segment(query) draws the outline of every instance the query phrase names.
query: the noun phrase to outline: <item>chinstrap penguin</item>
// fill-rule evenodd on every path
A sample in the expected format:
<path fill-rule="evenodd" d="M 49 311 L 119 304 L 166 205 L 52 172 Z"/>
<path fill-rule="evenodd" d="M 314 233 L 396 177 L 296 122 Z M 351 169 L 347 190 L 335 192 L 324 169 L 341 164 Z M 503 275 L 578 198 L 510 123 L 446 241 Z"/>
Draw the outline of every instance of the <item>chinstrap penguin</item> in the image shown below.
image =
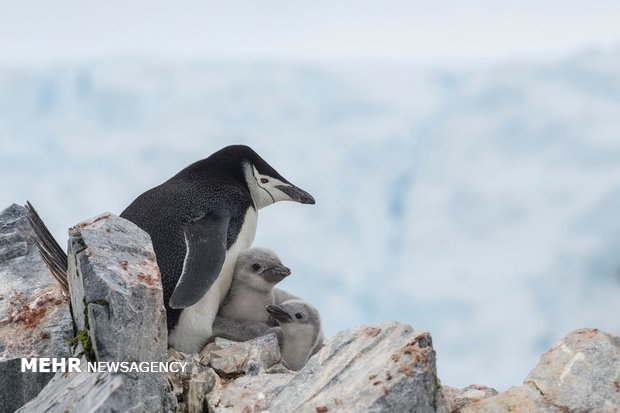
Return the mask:
<path fill-rule="evenodd" d="M 310 356 L 317 352 L 323 344 L 323 336 L 321 326 L 320 316 L 318 310 L 308 303 L 302 300 L 297 299 L 293 299 L 284 302 L 278 305 L 268 305 L 265 309 L 278 323 L 281 329 L 280 344 L 282 357 L 287 366 L 291 369 L 296 371 L 302 368 L 305 364 Z"/>
<path fill-rule="evenodd" d="M 142 194 L 125 209 L 120 216 L 133 222 L 148 233 L 151 237 L 162 277 L 169 332 L 169 344 L 178 350 L 189 353 L 199 351 L 211 335 L 213 322 L 220 304 L 228 291 L 238 254 L 250 246 L 255 235 L 258 210 L 279 201 L 293 201 L 305 204 L 315 204 L 312 196 L 289 182 L 248 146 L 236 145 L 224 148 L 210 156 L 189 166 L 162 184 Z"/>

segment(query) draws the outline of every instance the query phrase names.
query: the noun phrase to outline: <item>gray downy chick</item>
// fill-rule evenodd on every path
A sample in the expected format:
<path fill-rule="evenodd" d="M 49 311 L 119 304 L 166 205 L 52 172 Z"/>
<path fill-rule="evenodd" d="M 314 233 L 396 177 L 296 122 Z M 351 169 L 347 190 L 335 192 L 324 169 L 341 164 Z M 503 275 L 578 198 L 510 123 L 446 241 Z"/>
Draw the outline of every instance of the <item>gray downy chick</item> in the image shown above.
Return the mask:
<path fill-rule="evenodd" d="M 283 265 L 276 253 L 270 249 L 257 247 L 248 249 L 240 254 L 237 260 L 229 292 L 221 306 L 218 315 L 230 319 L 236 320 L 268 323 L 271 321 L 269 316 L 264 310 L 267 305 L 275 304 L 274 286 L 292 273 L 290 269 Z"/>
<path fill-rule="evenodd" d="M 236 341 L 246 341 L 271 332 L 279 333 L 279 328 L 271 329 L 278 325 L 264 309 L 266 305 L 276 304 L 277 297 L 283 300 L 293 296 L 281 290 L 275 289 L 273 286 L 290 274 L 290 269 L 283 265 L 278 256 L 270 249 L 257 247 L 246 250 L 239 255 L 234 271 L 231 285 L 228 294 L 224 300 L 214 321 L 211 342 L 216 336 Z"/>
<path fill-rule="evenodd" d="M 281 339 L 280 344 L 282 357 L 287 366 L 293 370 L 297 371 L 303 367 L 310 356 L 316 352 L 322 345 L 323 337 L 321 326 L 320 316 L 317 309 L 305 301 L 297 299 L 293 299 L 284 302 L 278 305 L 268 305 L 265 309 L 279 324 L 281 331 Z"/>

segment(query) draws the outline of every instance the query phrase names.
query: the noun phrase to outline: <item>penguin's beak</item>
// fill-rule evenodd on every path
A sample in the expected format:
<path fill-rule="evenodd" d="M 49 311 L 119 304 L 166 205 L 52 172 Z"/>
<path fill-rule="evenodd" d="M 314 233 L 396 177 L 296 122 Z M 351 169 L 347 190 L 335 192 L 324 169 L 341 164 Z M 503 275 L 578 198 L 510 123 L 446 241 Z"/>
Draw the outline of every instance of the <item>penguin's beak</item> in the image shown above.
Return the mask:
<path fill-rule="evenodd" d="M 266 310 L 276 321 L 286 323 L 292 321 L 292 317 L 285 311 L 280 307 L 275 305 L 267 305 L 265 308 Z"/>
<path fill-rule="evenodd" d="M 282 265 L 277 265 L 279 266 L 272 267 L 265 270 L 265 279 L 270 282 L 276 283 L 282 280 L 286 277 L 291 274 L 291 270 L 289 268 Z"/>
<path fill-rule="evenodd" d="M 314 198 L 307 192 L 291 184 L 292 185 L 278 185 L 274 187 L 278 189 L 284 193 L 293 201 L 298 202 L 304 204 L 315 204 Z"/>

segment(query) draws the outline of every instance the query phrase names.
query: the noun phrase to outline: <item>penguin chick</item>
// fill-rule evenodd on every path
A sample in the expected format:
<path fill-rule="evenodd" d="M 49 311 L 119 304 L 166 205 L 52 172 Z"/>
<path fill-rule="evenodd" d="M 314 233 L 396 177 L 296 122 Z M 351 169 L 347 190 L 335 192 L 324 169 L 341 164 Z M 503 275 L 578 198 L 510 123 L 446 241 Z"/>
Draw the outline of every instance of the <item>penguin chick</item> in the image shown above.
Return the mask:
<path fill-rule="evenodd" d="M 269 305 L 265 307 L 266 311 L 275 319 L 281 328 L 282 338 L 280 344 L 282 357 L 287 366 L 293 370 L 297 371 L 303 367 L 310 356 L 320 347 L 319 342 L 322 341 L 322 336 L 320 316 L 317 309 L 303 300 L 294 299 L 283 302 L 279 305 Z"/>
<path fill-rule="evenodd" d="M 227 295 L 219 310 L 218 317 L 234 320 L 274 324 L 268 313 L 264 311 L 266 305 L 277 304 L 274 290 L 274 286 L 281 281 L 291 273 L 290 269 L 283 265 L 276 253 L 266 248 L 251 248 L 239 254 L 234 271 L 231 286 Z"/>

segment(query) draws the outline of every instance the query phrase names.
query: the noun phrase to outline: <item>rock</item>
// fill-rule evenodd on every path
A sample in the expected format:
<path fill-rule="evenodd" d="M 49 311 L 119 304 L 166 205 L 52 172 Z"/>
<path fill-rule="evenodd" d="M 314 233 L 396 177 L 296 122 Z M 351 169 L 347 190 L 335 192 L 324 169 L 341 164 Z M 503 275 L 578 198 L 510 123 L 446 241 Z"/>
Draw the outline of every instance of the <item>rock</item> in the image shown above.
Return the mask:
<path fill-rule="evenodd" d="M 548 403 L 534 386 L 530 384 L 512 388 L 507 391 L 490 398 L 486 398 L 476 403 L 471 403 L 461 410 L 458 410 L 462 413 L 500 413 L 507 412 L 530 413 L 565 413 L 569 410 L 559 408 Z"/>
<path fill-rule="evenodd" d="M 210 351 L 210 365 L 220 376 L 229 377 L 235 377 L 244 374 L 253 376 L 263 372 L 273 366 L 281 360 L 281 356 L 279 346 L 275 333 L 270 333 L 245 342 L 236 342 L 216 337 L 214 349 Z"/>
<path fill-rule="evenodd" d="M 188 355 L 172 349 L 169 350 L 169 361 L 186 361 L 190 362 L 189 374 L 175 373 L 169 373 L 168 378 L 172 385 L 179 404 L 179 412 L 184 413 L 202 412 L 207 410 L 207 399 L 208 393 L 221 387 L 220 375 L 224 379 L 236 378 L 245 375 L 252 379 L 276 366 L 281 359 L 278 343 L 275 334 L 269 334 L 246 342 L 236 342 L 219 338 L 205 347 L 201 353 Z"/>
<path fill-rule="evenodd" d="M 543 355 L 540 362 L 527 376 L 524 383 L 531 383 L 549 400 L 555 405 L 567 407 L 571 410 L 583 411 L 602 410 L 615 408 L 620 411 L 620 338 L 608 334 L 596 329 L 580 329 L 568 335 Z"/>
<path fill-rule="evenodd" d="M 326 341 L 323 349 L 309 360 L 305 366 L 278 395 L 278 400 L 272 407 L 274 411 L 298 411 L 302 409 L 310 411 L 319 407 L 345 412 L 376 412 L 380 411 L 419 412 L 435 412 L 443 401 L 436 372 L 435 355 L 430 334 L 422 331 L 415 331 L 409 326 L 394 322 L 385 322 L 376 327 L 363 327 L 345 331 Z"/>
<path fill-rule="evenodd" d="M 286 412 L 286 410 L 274 410 L 269 407 L 274 403 L 278 393 L 288 385 L 294 377 L 295 373 L 289 370 L 288 373 L 263 374 L 256 376 L 243 376 L 230 383 L 226 384 L 207 395 L 208 407 L 209 412 L 279 412 Z"/>
<path fill-rule="evenodd" d="M 106 372 L 90 373 L 81 372 L 64 373 L 58 372 L 37 398 L 24 406 L 18 412 L 24 413 L 35 412 L 146 412 L 158 411 L 171 412 L 176 411 L 176 401 L 172 398 L 160 398 L 145 388 L 143 384 L 148 383 L 147 376 L 153 373 L 140 373 L 133 375 Z"/>
<path fill-rule="evenodd" d="M 75 373 L 58 373 L 35 399 L 21 408 L 18 412 L 36 412 L 40 411 L 61 412 L 77 411 L 84 412 L 95 411 L 95 406 L 103 404 L 119 409 L 118 401 L 111 402 L 111 399 L 118 398 L 117 394 L 123 383 L 123 375 L 114 375 L 107 373 Z"/>
<path fill-rule="evenodd" d="M 206 397 L 208 392 L 221 384 L 220 379 L 213 369 L 207 366 L 209 359 L 209 355 L 197 354 L 190 355 L 179 352 L 171 348 L 169 351 L 169 361 L 185 361 L 189 363 L 186 372 L 169 372 L 167 375 L 168 379 L 171 384 L 179 406 L 178 413 L 197 413 L 206 411 Z"/>
<path fill-rule="evenodd" d="M 77 335 L 86 352 L 85 357 L 99 362 L 166 362 L 167 331 L 160 276 L 150 239 L 146 233 L 130 222 L 110 214 L 104 214 L 70 229 L 69 256 L 69 284 L 74 317 L 78 331 Z M 171 411 L 176 408 L 176 399 L 163 373 L 91 373 L 84 372 L 68 374 L 58 372 L 53 380 L 38 397 L 24 407 L 24 411 L 37 411 L 44 406 L 46 412 L 82 411 L 87 412 L 129 411 L 144 412 Z M 87 367 L 82 362 L 82 371 Z"/>
<path fill-rule="evenodd" d="M 448 409 L 450 412 L 458 411 L 472 404 L 496 395 L 499 393 L 494 389 L 486 386 L 478 385 L 471 385 L 461 389 L 454 388 L 447 386 L 442 386 L 442 392 L 444 395 Z"/>
<path fill-rule="evenodd" d="M 472 404 L 460 411 L 464 413 L 483 412 L 601 412 L 620 412 L 620 338 L 608 334 L 595 329 L 582 329 L 571 333 L 545 353 L 536 367 L 529 373 L 522 386 L 512 388 L 505 392 Z"/>
<path fill-rule="evenodd" d="M 53 377 L 53 373 L 21 372 L 21 357 L 68 357 L 71 353 L 69 341 L 73 335 L 73 328 L 68 299 L 64 297 L 59 287 L 41 257 L 36 247 L 34 231 L 29 223 L 27 208 L 14 204 L 0 213 L 0 411 L 14 411 L 37 395 L 45 385 Z"/>
<path fill-rule="evenodd" d="M 401 412 L 425 412 L 446 411 L 436 374 L 435 355 L 429 334 L 395 322 L 387 322 L 375 327 L 363 327 L 345 331 L 326 341 L 324 346 L 299 372 L 263 374 L 253 377 L 247 375 L 216 388 L 208 395 L 209 411 L 218 412 L 233 412 L 242 411 L 255 412 L 267 410 L 274 412 L 315 412 L 319 411 L 360 412 L 396 411 Z"/>
<path fill-rule="evenodd" d="M 149 235 L 134 224 L 112 214 L 106 213 L 72 227 L 69 232 L 69 281 L 71 292 L 71 301 L 78 331 L 87 331 L 91 339 L 93 352 L 97 361 L 164 361 L 167 357 L 167 331 L 162 289 L 159 270 Z"/>
<path fill-rule="evenodd" d="M 211 368 L 199 366 L 197 363 L 192 366 L 192 371 L 190 379 L 188 380 L 187 401 L 187 413 L 198 413 L 207 411 L 207 394 L 215 387 L 221 383 L 218 376 Z"/>

